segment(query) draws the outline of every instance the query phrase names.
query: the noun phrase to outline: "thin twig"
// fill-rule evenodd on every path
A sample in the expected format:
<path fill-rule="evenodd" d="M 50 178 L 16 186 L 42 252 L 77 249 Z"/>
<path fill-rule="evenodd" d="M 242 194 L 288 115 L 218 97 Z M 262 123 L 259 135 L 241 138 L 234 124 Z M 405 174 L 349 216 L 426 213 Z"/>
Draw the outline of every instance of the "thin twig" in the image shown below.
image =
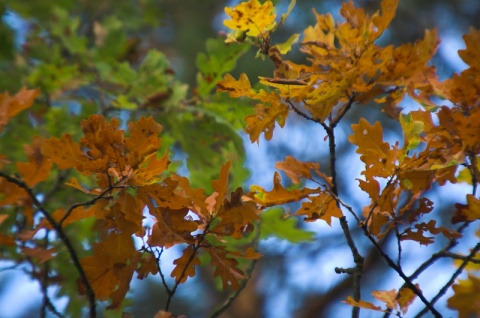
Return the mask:
<path fill-rule="evenodd" d="M 42 204 L 37 198 L 30 188 L 22 181 L 16 178 L 10 176 L 0 171 L 0 177 L 4 178 L 8 181 L 15 184 L 25 190 L 32 200 L 36 207 L 47 220 L 55 230 L 67 249 L 74 266 L 79 274 L 81 282 L 84 284 L 86 291 L 87 298 L 89 302 L 89 318 L 96 318 L 96 306 L 95 295 L 93 290 L 89 282 L 85 272 L 81 264 L 77 254 L 71 242 L 64 231 L 60 224 L 56 222 L 49 212 L 44 208 Z"/>
<path fill-rule="evenodd" d="M 351 94 L 353 95 L 349 97 L 349 101 L 342 107 L 343 111 L 339 114 L 337 116 L 335 119 L 333 119 L 330 125 L 333 128 L 335 128 L 340 121 L 346 114 L 349 111 L 353 104 L 354 104 L 356 95 L 355 94 Z"/>
<path fill-rule="evenodd" d="M 287 102 L 295 113 L 296 113 L 300 116 L 307 120 L 312 121 L 316 123 L 321 124 L 321 121 L 320 121 L 309 116 L 296 107 L 297 106 L 293 103 L 288 99 L 287 98 Z"/>
<path fill-rule="evenodd" d="M 339 221 L 348 245 L 352 253 L 355 265 L 355 269 L 353 272 L 353 296 L 354 300 L 359 301 L 361 298 L 361 286 L 360 282 L 363 271 L 363 265 L 364 259 L 359 252 L 351 234 L 346 217 L 342 216 Z M 334 127 L 326 125 L 325 123 L 321 123 L 328 136 L 329 142 L 330 162 L 330 166 L 332 182 L 332 193 L 337 197 L 339 196 L 337 180 L 336 163 L 336 149 Z M 360 307 L 353 307 L 352 312 L 352 318 L 358 318 L 360 314 Z M 336 202 L 338 207 L 340 208 L 340 204 L 338 200 Z"/>
<path fill-rule="evenodd" d="M 395 228 L 395 234 L 397 242 L 398 253 L 397 264 L 398 267 L 401 267 L 402 248 L 401 243 L 401 236 L 398 230 L 397 223 L 394 228 Z"/>

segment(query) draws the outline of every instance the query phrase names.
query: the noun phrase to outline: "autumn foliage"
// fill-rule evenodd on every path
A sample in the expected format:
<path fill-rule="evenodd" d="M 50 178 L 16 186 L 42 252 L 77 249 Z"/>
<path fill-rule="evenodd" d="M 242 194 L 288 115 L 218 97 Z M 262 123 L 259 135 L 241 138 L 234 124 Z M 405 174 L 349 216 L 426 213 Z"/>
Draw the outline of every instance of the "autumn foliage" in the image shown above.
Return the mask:
<path fill-rule="evenodd" d="M 439 45 L 437 30 L 426 30 L 423 39 L 402 45 L 380 45 L 378 40 L 394 18 L 398 0 L 382 0 L 378 11 L 370 14 L 346 1 L 340 9 L 341 21 L 335 21 L 331 14 L 313 12 L 316 22 L 301 33 L 291 35 L 284 43 L 274 43 L 272 37 L 294 9 L 295 0 L 281 16 L 270 1 L 251 0 L 224 10 L 228 17 L 223 24 L 232 31 L 223 40 L 207 44 L 210 55 L 198 55 L 202 65 L 192 103 L 186 102 L 185 89 L 173 79 L 164 57 L 158 52 L 149 53 L 137 71 L 118 64 L 113 68 L 97 62 L 79 61 L 75 68 L 79 75 L 77 79 L 65 77 L 50 87 L 45 83 L 0 95 L 0 131 L 15 130 L 15 120 L 24 121 L 27 113 L 38 122 L 26 132 L 28 141 L 19 155 L 4 151 L 0 156 L 0 244 L 7 252 L 2 257 L 18 263 L 29 262 L 36 271 L 46 299 L 43 309 L 62 317 L 46 294 L 55 272 L 58 281 L 72 280 L 80 297 L 69 301 L 88 305 L 88 316 L 96 317 L 99 303 L 108 301 L 108 309 L 122 310 L 132 280 L 156 275 L 165 289 L 167 301 L 159 307 L 158 317 L 169 317 L 170 302 L 179 286 L 196 276 L 199 265 L 211 269 L 211 274 L 219 280 L 219 288 L 233 290 L 235 296 L 244 288 L 260 255 L 257 249 L 263 222 L 271 222 L 273 208 L 289 204 L 296 209 L 290 217 L 300 216 L 305 222 L 339 222 L 349 248 L 354 267 L 337 271 L 352 275 L 351 294 L 343 301 L 352 307 L 352 316 L 359 317 L 363 310 L 381 311 L 388 315 L 407 316 L 411 303 L 421 303 L 425 309 L 420 313 L 441 317 L 436 304 L 447 291 L 453 291 L 446 302 L 461 318 L 479 314 L 478 243 L 462 246 L 463 255 L 453 250 L 468 228 L 480 218 L 480 202 L 477 191 L 480 175 L 480 32 L 472 28 L 464 37 L 466 48 L 457 52 L 468 66 L 463 72 L 441 81 L 431 60 Z M 211 161 L 190 161 L 187 168 L 193 171 L 202 170 L 200 164 L 213 164 L 216 172 L 208 176 L 212 182 L 197 182 L 195 171 L 188 178 L 178 173 L 178 164 L 172 157 L 175 142 L 169 134 L 164 145 L 163 134 L 181 127 L 197 127 L 207 131 L 222 121 L 205 119 L 209 112 L 217 113 L 234 133 L 242 126 L 252 143 L 262 144 L 272 139 L 276 131 L 288 124 L 287 118 L 294 116 L 321 126 L 326 134 L 313 138 L 319 146 L 328 148 L 330 166 L 324 167 L 318 162 L 304 162 L 292 156 L 277 164 L 270 189 L 254 184 L 245 192 L 237 174 L 244 173 L 235 161 L 235 139 L 219 135 L 198 137 L 196 148 L 205 143 L 216 154 Z M 42 127 L 42 116 L 49 111 L 43 104 L 45 99 L 63 99 L 68 92 L 84 87 L 93 73 L 100 88 L 99 110 L 88 112 L 72 129 L 55 133 Z M 338 130 L 347 118 L 354 121 L 346 139 L 355 149 L 362 167 L 361 177 L 349 179 L 370 202 L 361 209 L 353 208 L 338 181 L 342 170 L 337 161 Z M 404 285 L 374 291 L 366 298 L 362 288 L 364 254 L 352 232 L 352 228 L 360 228 L 363 236 L 402 281 Z M 227 46 L 225 61 L 236 60 L 250 47 L 258 48 L 257 55 L 274 63 L 274 72 L 259 78 L 258 86 L 245 72 L 236 78 L 228 73 L 235 65 L 212 63 L 219 46 Z M 450 222 L 442 223 L 433 215 L 438 203 L 429 195 L 432 188 L 458 183 L 469 184 L 469 189 L 449 213 Z M 441 258 L 451 258 L 455 266 L 450 279 L 431 300 L 421 291 L 425 288 L 415 280 Z M 412 241 L 419 245 L 432 245 L 440 236 L 445 244 L 416 269 L 407 272 L 401 263 L 402 241 Z M 388 142 L 381 121 L 370 122 L 361 115 L 380 107 L 383 116 L 394 119 L 403 133 L 403 139 Z M 167 273 L 162 264 L 164 251 L 176 247 L 182 254 L 173 261 L 173 269 Z M 235 109 L 240 104 L 253 105 L 244 118 L 239 118 Z M 286 56 L 291 50 L 299 50 L 304 62 L 291 62 Z M 113 110 L 141 110 L 146 112 L 132 112 L 128 123 Z M 387 250 L 382 242 L 393 235 L 398 250 Z M 406 97 L 416 102 L 417 108 L 408 111 L 401 108 Z M 74 269 L 63 273 L 57 262 L 69 262 Z M 149 114 L 175 118 L 161 124 Z M 150 86 L 141 84 L 150 67 L 152 71 Z M 232 111 L 214 108 L 226 101 L 232 105 Z M 217 148 L 221 139 L 234 141 L 224 149 Z M 99 49 L 90 55 L 94 61 L 102 56 Z M 469 273 L 463 279 L 457 279 L 464 270 Z M 61 193 L 64 200 L 55 200 L 57 193 Z M 80 72 L 95 68 L 92 74 Z M 166 276 L 174 278 L 170 285 Z"/>

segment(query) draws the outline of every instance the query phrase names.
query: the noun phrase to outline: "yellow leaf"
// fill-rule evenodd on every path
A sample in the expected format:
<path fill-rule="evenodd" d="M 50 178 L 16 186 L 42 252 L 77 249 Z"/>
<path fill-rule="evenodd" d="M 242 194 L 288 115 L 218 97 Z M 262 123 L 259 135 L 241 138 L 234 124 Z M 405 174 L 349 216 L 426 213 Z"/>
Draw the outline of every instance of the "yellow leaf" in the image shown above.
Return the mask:
<path fill-rule="evenodd" d="M 468 221 L 472 221 L 480 219 L 480 200 L 471 194 L 467 194 L 467 203 L 466 205 L 458 203 L 454 205 L 457 208 L 452 219 L 452 223 L 456 223 Z"/>
<path fill-rule="evenodd" d="M 472 275 L 468 275 L 468 280 L 458 280 L 456 284 L 452 286 L 454 293 L 454 295 L 448 299 L 447 303 L 449 307 L 458 311 L 458 317 L 463 318 L 478 317 L 480 314 L 480 278 L 476 276 Z"/>
<path fill-rule="evenodd" d="M 227 7 L 225 9 L 226 14 L 230 16 L 232 20 L 225 20 L 224 25 L 233 30 L 237 30 L 246 31 L 248 36 L 256 37 L 270 31 L 276 25 L 275 18 L 276 18 L 275 9 L 271 1 L 266 1 L 263 5 L 257 0 L 250 0 L 247 2 L 243 2 L 233 8 Z"/>
<path fill-rule="evenodd" d="M 289 109 L 286 105 L 282 103 L 274 102 L 270 107 L 266 105 L 262 104 L 256 104 L 255 109 L 256 114 L 247 115 L 245 118 L 247 125 L 245 128 L 245 132 L 250 135 L 250 140 L 252 143 L 256 141 L 259 142 L 259 137 L 263 132 L 266 140 L 271 140 L 275 126 L 276 121 L 283 128 L 285 124 Z"/>
<path fill-rule="evenodd" d="M 416 295 L 412 290 L 412 289 L 406 287 L 401 289 L 400 288 L 399 294 L 397 298 L 397 301 L 403 314 L 406 314 L 408 310 L 408 307 L 412 304 L 416 297 Z M 416 284 L 417 289 L 420 290 L 419 288 L 419 284 Z"/>

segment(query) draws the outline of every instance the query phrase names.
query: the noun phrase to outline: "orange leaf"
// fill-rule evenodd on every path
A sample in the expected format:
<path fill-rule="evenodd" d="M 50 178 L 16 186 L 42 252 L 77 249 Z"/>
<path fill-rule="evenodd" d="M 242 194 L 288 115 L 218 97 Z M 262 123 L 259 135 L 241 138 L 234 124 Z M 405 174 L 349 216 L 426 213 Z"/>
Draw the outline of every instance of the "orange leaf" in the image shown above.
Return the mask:
<path fill-rule="evenodd" d="M 80 260 L 83 269 L 94 292 L 97 299 L 103 301 L 107 300 L 117 287 L 120 281 L 117 275 L 117 267 L 122 267 L 122 264 L 116 266 L 109 261 L 111 260 L 103 255 L 104 248 L 103 247 L 103 243 L 99 243 L 94 246 L 94 255 L 92 256 L 86 257 Z M 80 293 L 85 293 L 85 287 L 80 280 L 78 280 Z"/>
<path fill-rule="evenodd" d="M 130 137 L 125 138 L 125 145 L 129 152 L 127 155 L 127 160 L 133 169 L 137 169 L 139 164 L 148 156 L 155 153 L 161 146 L 161 140 L 158 136 L 162 130 L 162 126 L 154 121 L 153 117 L 147 117 L 149 118 L 142 117 L 136 122 L 130 122 L 128 126 L 130 133 Z"/>
<path fill-rule="evenodd" d="M 222 204 L 228 190 L 228 176 L 231 163 L 229 160 L 228 162 L 223 164 L 220 171 L 219 179 L 211 181 L 214 192 L 211 196 L 207 198 L 208 208 L 211 213 L 216 214 L 219 208 Z"/>
<path fill-rule="evenodd" d="M 149 212 L 157 218 L 157 222 L 153 225 L 151 234 L 148 239 L 148 244 L 155 246 L 168 248 L 180 243 L 192 243 L 193 239 L 191 233 L 197 230 L 198 226 L 196 222 L 187 217 L 187 213 L 189 212 L 188 208 L 184 208 L 176 210 L 165 208 L 153 208 L 155 209 Z"/>
<path fill-rule="evenodd" d="M 306 215 L 305 221 L 310 222 L 321 219 L 327 222 L 327 224 L 331 225 L 331 217 L 339 218 L 343 216 L 343 214 L 339 208 L 335 199 L 329 194 L 325 192 L 321 192 L 318 196 L 309 196 L 308 198 L 309 202 L 302 202 L 301 208 L 294 214 L 299 215 Z"/>
<path fill-rule="evenodd" d="M 458 51 L 459 56 L 461 57 L 463 61 L 471 67 L 476 67 L 480 66 L 479 64 L 480 58 L 480 30 L 475 30 L 472 26 L 470 29 L 470 33 L 463 36 L 467 48 Z"/>
<path fill-rule="evenodd" d="M 193 246 L 189 245 L 183 252 L 182 256 L 173 262 L 176 266 L 172 272 L 170 276 L 175 278 L 176 282 L 183 283 L 190 277 L 194 277 L 196 273 L 195 272 L 195 266 L 201 264 L 200 260 Z"/>
<path fill-rule="evenodd" d="M 16 244 L 16 243 L 13 237 L 0 233 L 0 246 L 15 246 Z M 2 225 L 2 223 L 10 216 L 7 214 L 0 214 L 0 225 Z"/>
<path fill-rule="evenodd" d="M 261 187 L 253 184 L 250 188 L 251 192 L 255 192 L 254 197 L 255 201 L 265 207 L 268 207 L 292 202 L 299 201 L 305 198 L 314 193 L 318 193 L 319 189 L 313 189 L 305 188 L 300 190 L 296 189 L 289 191 L 284 188 L 281 184 L 281 178 L 279 173 L 275 172 L 273 180 L 274 185 L 272 191 L 269 192 Z"/>
<path fill-rule="evenodd" d="M 230 96 L 236 98 L 244 96 L 248 97 L 252 99 L 259 100 L 265 103 L 279 102 L 280 98 L 275 92 L 268 93 L 263 90 L 261 90 L 258 92 L 252 89 L 250 82 L 246 74 L 244 73 L 241 74 L 237 82 L 234 77 L 227 73 L 222 80 L 217 83 L 217 92 L 228 92 Z"/>
<path fill-rule="evenodd" d="M 254 93 L 251 86 L 250 82 L 246 74 L 244 73 L 241 74 L 237 82 L 234 77 L 227 73 L 221 81 L 217 85 L 217 92 L 228 92 L 230 96 L 236 98 L 244 96 L 249 96 L 251 97 Z"/>
<path fill-rule="evenodd" d="M 83 173 L 86 171 L 82 168 L 89 159 L 83 154 L 79 144 L 75 142 L 70 134 L 65 134 L 60 138 L 52 138 L 45 140 L 42 148 L 42 152 L 45 156 L 49 158 L 56 164 L 59 169 L 67 169 L 75 167 L 78 170 Z"/>
<path fill-rule="evenodd" d="M 396 296 L 397 298 L 397 293 L 395 289 L 393 289 L 389 291 L 373 291 L 370 293 L 374 296 L 373 297 L 382 302 L 384 302 L 389 309 L 396 309 L 397 305 Z"/>
<path fill-rule="evenodd" d="M 39 247 L 31 248 L 25 247 L 23 248 L 22 249 L 22 254 L 38 259 L 40 264 L 41 264 L 51 259 L 55 256 L 56 252 L 55 248 L 43 249 Z"/>
<path fill-rule="evenodd" d="M 31 145 L 24 145 L 25 152 L 28 158 L 28 163 L 18 162 L 16 163 L 17 171 L 21 174 L 23 179 L 28 186 L 32 187 L 38 183 L 47 179 L 50 173 L 50 170 L 52 166 L 52 161 L 47 158 L 42 154 L 41 150 L 44 140 L 42 137 L 35 136 Z"/>
<path fill-rule="evenodd" d="M 433 237 L 428 237 L 424 236 L 424 232 L 428 231 L 433 234 L 437 234 L 442 233 L 445 237 L 450 238 L 458 238 L 462 235 L 452 230 L 450 230 L 444 227 L 436 227 L 436 220 L 431 220 L 427 223 L 421 223 L 415 225 L 416 231 L 413 231 L 413 229 L 407 229 L 403 235 L 401 235 L 401 240 L 413 240 L 418 242 L 422 245 L 428 245 L 434 242 Z"/>
<path fill-rule="evenodd" d="M 348 295 L 347 300 L 342 301 L 345 303 L 352 306 L 367 309 L 385 312 L 378 306 L 376 306 L 372 303 L 361 300 L 358 301 L 358 302 L 354 300 L 350 295 L 349 297 Z"/>
<path fill-rule="evenodd" d="M 137 276 L 138 279 L 143 279 L 149 275 L 150 274 L 154 275 L 159 272 L 158 271 L 158 264 L 156 259 L 154 255 L 153 255 L 149 253 L 143 256 L 140 260 L 140 267 L 136 270 L 138 275 Z"/>
<path fill-rule="evenodd" d="M 291 179 L 294 184 L 299 184 L 301 178 L 312 179 L 311 171 L 313 170 L 315 173 L 323 179 L 331 186 L 331 178 L 326 176 L 325 174 L 320 171 L 320 163 L 302 162 L 298 161 L 297 159 L 291 156 L 287 156 L 284 162 L 277 162 L 274 167 L 285 172 L 287 176 Z"/>
<path fill-rule="evenodd" d="M 103 255 L 109 262 L 113 264 L 118 263 L 126 263 L 128 259 L 132 258 L 136 255 L 136 251 L 131 234 L 129 233 L 120 233 L 110 232 L 107 237 L 103 245 Z"/>
<path fill-rule="evenodd" d="M 381 4 L 382 11 L 382 15 L 379 15 L 378 12 L 374 14 L 371 20 L 371 24 L 374 25 L 369 29 L 371 30 L 370 39 L 372 41 L 376 39 L 382 35 L 382 34 L 387 28 L 392 20 L 395 16 L 395 14 L 398 4 L 398 0 L 383 0 Z"/>
<path fill-rule="evenodd" d="M 65 185 L 72 187 L 86 194 L 92 194 L 97 195 L 99 194 L 98 191 L 94 190 L 90 190 L 90 191 L 84 188 L 75 177 L 71 177 L 73 178 L 68 182 L 65 183 Z"/>
<path fill-rule="evenodd" d="M 348 140 L 353 144 L 358 146 L 356 153 L 361 155 L 361 160 L 366 164 L 366 172 L 364 172 L 368 181 L 372 176 L 387 177 L 394 173 L 395 169 L 396 155 L 395 151 L 391 151 L 388 143 L 383 141 L 383 133 L 381 124 L 377 121 L 372 127 L 364 118 L 361 118 L 358 124 L 353 124 L 352 126 L 353 134 L 348 137 Z"/>
<path fill-rule="evenodd" d="M 237 267 L 238 263 L 236 259 L 227 257 L 228 255 L 226 251 L 221 247 L 213 247 L 208 249 L 208 253 L 209 253 L 211 257 L 211 261 L 212 265 L 216 267 L 214 274 L 214 277 L 220 277 L 223 285 L 223 289 L 227 289 L 230 286 L 233 290 L 237 290 L 239 287 L 239 281 L 246 278 L 242 270 Z"/>
<path fill-rule="evenodd" d="M 138 254 L 133 258 L 124 266 L 116 266 L 116 274 L 120 281 L 117 289 L 112 293 L 110 297 L 112 302 L 106 309 L 119 309 L 127 293 L 130 289 L 130 283 L 134 272 L 137 266 L 140 253 L 136 253 Z"/>
<path fill-rule="evenodd" d="M 257 215 L 258 211 L 254 202 L 242 202 L 243 191 L 242 188 L 238 188 L 231 196 L 230 201 L 225 198 L 223 206 L 221 206 L 216 216 L 222 220 L 210 231 L 220 236 L 224 235 L 231 236 L 236 239 L 241 239 L 248 226 L 254 221 L 261 218 Z"/>
<path fill-rule="evenodd" d="M 15 95 L 11 97 L 9 93 L 0 93 L 0 132 L 2 132 L 3 126 L 7 124 L 10 119 L 14 117 L 23 110 L 31 107 L 33 103 L 35 98 L 40 94 L 40 90 L 29 90 L 24 87 Z"/>

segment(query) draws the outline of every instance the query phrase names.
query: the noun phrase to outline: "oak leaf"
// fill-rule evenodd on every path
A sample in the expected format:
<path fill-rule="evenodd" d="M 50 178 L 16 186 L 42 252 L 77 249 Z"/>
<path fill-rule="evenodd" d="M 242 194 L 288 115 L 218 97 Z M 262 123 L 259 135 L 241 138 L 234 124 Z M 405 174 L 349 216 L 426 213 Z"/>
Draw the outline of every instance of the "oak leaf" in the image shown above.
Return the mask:
<path fill-rule="evenodd" d="M 284 171 L 287 176 L 291 179 L 293 183 L 298 184 L 300 183 L 300 179 L 303 178 L 313 180 L 312 171 L 316 173 L 320 177 L 326 181 L 332 187 L 331 178 L 327 176 L 327 175 L 320 171 L 320 163 L 302 162 L 291 156 L 287 156 L 284 162 L 277 162 L 274 168 Z"/>
<path fill-rule="evenodd" d="M 256 37 L 269 31 L 276 25 L 275 18 L 276 18 L 275 9 L 271 1 L 266 1 L 262 4 L 257 0 L 250 0 L 247 2 L 243 2 L 233 8 L 227 7 L 225 9 L 226 14 L 230 16 L 232 20 L 225 20 L 224 25 L 233 30 L 238 30 L 245 31 L 248 36 Z"/>
<path fill-rule="evenodd" d="M 257 104 L 254 109 L 257 114 L 246 115 L 245 120 L 247 125 L 245 128 L 245 132 L 250 135 L 250 140 L 253 144 L 256 140 L 258 143 L 260 135 L 261 135 L 263 132 L 266 140 L 271 140 L 275 126 L 276 121 L 283 128 L 285 124 L 286 120 L 288 116 L 289 107 L 282 103 L 274 102 L 269 106 L 262 104 Z"/>
<path fill-rule="evenodd" d="M 368 302 L 362 300 L 356 301 L 350 296 L 348 296 L 346 301 L 345 299 L 343 302 L 349 305 L 356 307 L 378 311 L 383 311 L 381 312 L 385 311 L 380 308 L 382 307 L 376 306 L 372 303 Z"/>
<path fill-rule="evenodd" d="M 377 121 L 374 125 L 370 125 L 364 118 L 360 118 L 359 123 L 352 125 L 353 135 L 348 136 L 348 140 L 353 144 L 358 146 L 356 153 L 361 154 L 360 159 L 365 163 L 366 167 L 365 171 L 361 173 L 366 176 L 367 181 L 371 178 L 376 176 L 381 177 L 388 177 L 392 175 L 396 169 L 397 155 L 398 150 L 395 146 L 392 150 L 389 144 L 383 141 L 383 133 L 381 124 Z"/>
<path fill-rule="evenodd" d="M 192 244 L 187 247 L 185 248 L 181 257 L 173 261 L 173 264 L 176 265 L 170 276 L 174 278 L 177 283 L 183 283 L 190 277 L 195 277 L 195 266 L 201 264 L 201 262 L 197 255 L 197 251 Z"/>
<path fill-rule="evenodd" d="M 467 318 L 477 316 L 480 314 L 480 278 L 476 276 L 472 275 L 468 275 L 468 279 L 464 280 L 459 280 L 453 286 L 454 295 L 448 299 L 447 303 L 449 307 L 458 311 L 458 318 Z"/>
<path fill-rule="evenodd" d="M 12 97 L 9 93 L 0 93 L 0 133 L 3 129 L 3 126 L 7 124 L 10 119 L 14 117 L 23 110 L 31 107 L 33 103 L 35 98 L 40 94 L 40 90 L 30 90 L 24 87 Z"/>
<path fill-rule="evenodd" d="M 133 169 L 137 169 L 139 165 L 143 162 L 145 158 L 154 153 L 161 147 L 162 140 L 158 136 L 162 130 L 162 126 L 154 121 L 153 117 L 142 117 L 136 122 L 131 121 L 128 125 L 130 136 L 126 138 L 124 142 L 129 154 L 126 155 L 128 163 L 132 166 Z"/>
<path fill-rule="evenodd" d="M 390 309 L 396 309 L 397 303 L 396 299 L 397 295 L 397 293 L 395 289 L 392 290 L 388 291 L 373 291 L 370 293 L 374 296 L 373 297 L 382 302 L 385 303 L 386 307 Z"/>
<path fill-rule="evenodd" d="M 128 264 L 124 266 L 117 266 L 117 272 L 116 274 L 119 279 L 119 283 L 117 289 L 110 295 L 111 303 L 106 309 L 116 309 L 120 308 L 124 299 L 126 295 L 130 289 L 130 283 L 132 279 L 133 275 L 138 264 L 138 260 L 140 256 L 138 252 L 137 255 L 129 260 Z"/>
<path fill-rule="evenodd" d="M 238 262 L 236 259 L 228 257 L 228 253 L 224 248 L 220 247 L 213 247 L 208 249 L 208 252 L 211 258 L 211 263 L 215 268 L 214 277 L 220 277 L 222 284 L 224 290 L 230 287 L 234 290 L 237 290 L 239 287 L 239 281 L 242 279 L 248 278 L 244 275 L 243 271 L 238 268 Z"/>
<path fill-rule="evenodd" d="M 91 286 L 94 291 L 96 299 L 103 301 L 107 300 L 117 287 L 120 282 L 120 280 L 117 274 L 119 268 L 123 268 L 124 264 L 112 264 L 107 256 L 103 254 L 103 243 L 98 243 L 93 247 L 94 252 L 93 256 L 86 257 L 80 260 L 83 269 Z M 79 291 L 83 295 L 85 292 L 85 287 L 82 282 L 78 279 Z"/>
<path fill-rule="evenodd" d="M 288 190 L 284 188 L 281 184 L 281 178 L 279 173 L 275 171 L 273 181 L 274 185 L 272 190 L 270 192 L 257 185 L 253 185 L 250 187 L 250 191 L 253 192 L 253 196 L 256 202 L 266 207 L 299 201 L 313 194 L 318 193 L 318 189 L 310 189 L 308 188 Z"/>
<path fill-rule="evenodd" d="M 423 222 L 414 226 L 416 231 L 410 228 L 405 230 L 404 234 L 401 235 L 400 240 L 411 240 L 419 242 L 422 245 L 428 245 L 434 242 L 433 237 L 428 237 L 423 234 L 427 231 L 435 235 L 442 233 L 446 237 L 450 239 L 455 239 L 461 237 L 461 235 L 455 231 L 449 229 L 441 226 L 436 228 L 436 220 L 431 220 L 427 223 Z"/>
<path fill-rule="evenodd" d="M 408 310 L 408 308 L 413 302 L 417 296 L 416 295 L 412 290 L 412 289 L 406 287 L 401 289 L 400 290 L 396 299 L 397 302 L 400 307 L 400 309 L 404 315 Z M 416 284 L 417 289 L 420 290 L 419 288 L 419 284 Z"/>
<path fill-rule="evenodd" d="M 44 140 L 42 137 L 35 136 L 31 145 L 24 145 L 25 152 L 28 158 L 28 162 L 17 162 L 16 165 L 18 171 L 21 175 L 26 184 L 30 187 L 34 186 L 38 183 L 47 179 L 50 173 L 50 170 L 52 166 L 52 162 L 42 154 L 41 148 Z"/>
<path fill-rule="evenodd" d="M 147 253 L 143 255 L 143 257 L 139 260 L 140 265 L 136 270 L 138 279 L 143 279 L 147 277 L 150 274 L 154 275 L 158 273 L 158 265 L 157 260 L 154 255 L 150 253 Z"/>
<path fill-rule="evenodd" d="M 329 225 L 331 225 L 331 217 L 338 218 L 343 217 L 343 214 L 339 207 L 338 208 L 337 202 L 333 196 L 328 193 L 324 192 L 320 192 L 318 196 L 308 196 L 309 201 L 303 202 L 301 208 L 294 214 L 299 215 L 305 215 L 304 221 L 311 222 L 320 219 L 324 220 Z"/>
<path fill-rule="evenodd" d="M 256 205 L 253 201 L 244 202 L 240 199 L 243 197 L 243 192 L 242 188 L 238 188 L 235 192 L 231 194 L 230 200 L 225 199 L 223 204 L 215 215 L 216 218 L 220 218 L 219 223 L 209 231 L 221 236 L 231 236 L 236 239 L 240 239 L 250 224 L 254 221 L 260 219 L 258 215 L 259 212 L 256 207 Z"/>
<path fill-rule="evenodd" d="M 480 200 L 471 194 L 467 194 L 467 204 L 465 205 L 459 203 L 455 204 L 456 210 L 452 219 L 452 223 L 456 223 L 476 220 L 480 218 Z"/>
<path fill-rule="evenodd" d="M 187 215 L 189 212 L 188 208 L 177 209 L 159 208 L 150 209 L 150 213 L 155 216 L 157 220 L 153 226 L 152 231 L 148 239 L 148 244 L 152 246 L 156 246 L 168 248 L 180 243 L 193 243 L 193 237 L 191 233 L 198 229 L 198 224 L 189 217 Z"/>
<path fill-rule="evenodd" d="M 52 248 L 44 249 L 37 246 L 33 248 L 25 247 L 21 249 L 21 253 L 27 256 L 32 257 L 39 260 L 40 265 L 41 264 L 54 258 L 56 253 L 56 249 Z"/>

